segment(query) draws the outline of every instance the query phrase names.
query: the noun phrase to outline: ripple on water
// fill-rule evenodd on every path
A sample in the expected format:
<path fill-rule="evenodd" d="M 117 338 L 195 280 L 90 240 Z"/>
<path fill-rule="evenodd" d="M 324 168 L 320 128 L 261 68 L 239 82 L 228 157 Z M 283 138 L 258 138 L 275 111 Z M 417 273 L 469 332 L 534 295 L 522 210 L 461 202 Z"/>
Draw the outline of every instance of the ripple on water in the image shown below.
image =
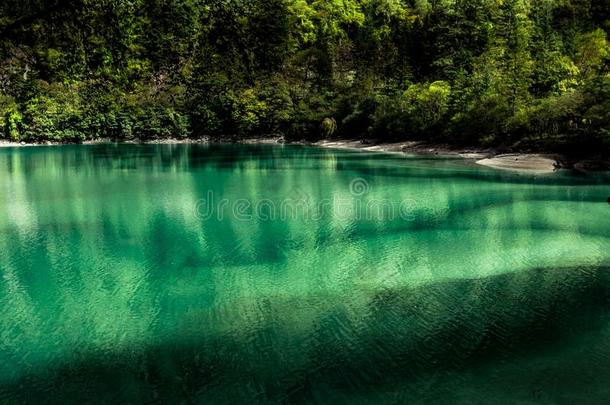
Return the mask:
<path fill-rule="evenodd" d="M 566 172 L 537 176 L 499 172 L 454 159 L 412 158 L 301 147 L 243 146 L 97 146 L 0 151 L 0 167 L 12 168 L 0 181 L 6 191 L 0 199 L 0 402 L 271 402 L 546 403 L 605 402 L 610 371 L 610 275 L 610 222 L 605 201 L 610 180 L 606 175 L 574 177 Z M 267 200 L 277 207 L 291 197 L 317 202 L 340 196 L 350 208 L 376 200 L 396 206 L 408 199 L 409 216 L 363 215 L 348 209 L 324 204 L 319 217 L 239 217 L 228 210 L 222 218 L 198 216 L 197 205 L 212 192 L 216 201 Z M 363 194 L 354 195 L 349 185 L 356 179 L 366 182 Z"/>

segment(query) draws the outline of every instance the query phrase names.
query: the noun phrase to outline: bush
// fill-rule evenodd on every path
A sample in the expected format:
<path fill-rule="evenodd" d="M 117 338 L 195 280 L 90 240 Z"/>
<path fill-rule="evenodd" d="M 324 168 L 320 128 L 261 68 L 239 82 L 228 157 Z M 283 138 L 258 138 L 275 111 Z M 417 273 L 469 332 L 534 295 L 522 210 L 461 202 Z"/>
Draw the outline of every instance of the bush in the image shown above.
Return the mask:
<path fill-rule="evenodd" d="M 427 135 L 439 127 L 449 110 L 449 102 L 451 94 L 451 86 L 446 82 L 442 81 L 438 81 L 430 84 L 426 83 L 411 85 L 404 93 L 401 100 L 401 107 L 408 121 L 407 128 L 415 134 Z"/>
<path fill-rule="evenodd" d="M 178 112 L 171 108 L 166 108 L 155 106 L 144 106 L 128 116 L 129 120 L 124 121 L 125 124 L 129 123 L 129 126 L 125 126 L 125 129 L 129 128 L 129 135 L 134 138 L 147 140 L 152 139 L 175 138 L 187 138 L 190 134 L 190 123 L 188 117 Z M 133 117 L 133 123 L 130 122 Z"/>
<path fill-rule="evenodd" d="M 16 102 L 12 97 L 4 96 L 0 96 L 0 138 L 7 138 L 13 140 L 19 140 L 21 132 L 23 131 L 23 117 L 19 111 Z"/>
<path fill-rule="evenodd" d="M 8 137 L 10 139 L 15 141 L 20 140 L 22 131 L 24 130 L 23 117 L 19 111 L 14 110 L 6 112 L 5 127 L 5 133 Z"/>
<path fill-rule="evenodd" d="M 378 95 L 374 103 L 369 102 L 362 110 L 349 117 L 354 121 L 358 118 L 363 121 L 365 116 L 362 112 L 374 109 L 372 116 L 372 126 L 370 133 L 378 139 L 429 139 L 439 136 L 445 124 L 449 111 L 451 92 L 451 86 L 443 80 L 431 83 L 412 84 L 401 94 Z"/>
<path fill-rule="evenodd" d="M 260 134 L 262 131 L 263 123 L 266 121 L 269 110 L 267 103 L 259 98 L 258 92 L 253 87 L 242 91 L 233 97 L 232 102 L 232 107 L 231 118 L 235 127 L 237 135 L 244 136 L 251 134 Z"/>

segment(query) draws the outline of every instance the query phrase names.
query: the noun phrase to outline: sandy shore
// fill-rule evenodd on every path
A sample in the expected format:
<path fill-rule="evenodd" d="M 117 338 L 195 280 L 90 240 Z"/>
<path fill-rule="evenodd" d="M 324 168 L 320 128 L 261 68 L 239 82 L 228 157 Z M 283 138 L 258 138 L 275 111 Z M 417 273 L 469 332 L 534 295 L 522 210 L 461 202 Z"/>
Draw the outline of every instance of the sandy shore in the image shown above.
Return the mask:
<path fill-rule="evenodd" d="M 458 156 L 467 159 L 483 159 L 494 155 L 490 150 L 477 149 L 470 149 L 466 148 L 460 149 L 453 148 L 448 145 L 436 145 L 413 141 L 404 142 L 373 144 L 367 144 L 357 140 L 348 140 L 344 141 L 320 141 L 312 144 L 316 146 L 335 148 L 355 149 L 374 152 L 392 152 L 430 155 L 441 156 L 449 156 L 454 157 Z"/>
<path fill-rule="evenodd" d="M 19 147 L 24 146 L 22 147 L 31 146 L 36 146 L 40 144 L 36 144 L 21 142 L 15 142 L 4 140 L 0 140 L 0 147 Z"/>

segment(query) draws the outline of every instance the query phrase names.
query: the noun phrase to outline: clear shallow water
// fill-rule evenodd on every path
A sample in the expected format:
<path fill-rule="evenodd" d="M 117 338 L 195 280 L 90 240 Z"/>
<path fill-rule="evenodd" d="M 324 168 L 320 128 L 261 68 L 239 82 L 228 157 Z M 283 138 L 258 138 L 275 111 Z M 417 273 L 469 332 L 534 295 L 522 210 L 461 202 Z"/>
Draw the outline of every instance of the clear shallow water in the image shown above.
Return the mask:
<path fill-rule="evenodd" d="M 610 397 L 610 210 L 610 178 L 606 176 L 577 176 L 565 173 L 537 176 L 495 171 L 458 160 L 400 156 L 288 146 L 274 146 L 104 145 L 0 149 L 0 402 L 212 403 L 258 402 L 391 403 L 603 403 Z"/>

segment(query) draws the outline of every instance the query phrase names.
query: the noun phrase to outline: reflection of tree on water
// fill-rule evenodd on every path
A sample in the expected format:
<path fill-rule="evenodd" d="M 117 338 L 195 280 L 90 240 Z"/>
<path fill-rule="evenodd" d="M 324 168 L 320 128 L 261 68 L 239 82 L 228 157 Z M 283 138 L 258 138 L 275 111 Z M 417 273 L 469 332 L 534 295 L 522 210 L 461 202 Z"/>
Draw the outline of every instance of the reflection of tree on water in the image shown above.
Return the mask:
<path fill-rule="evenodd" d="M 501 174 L 452 162 L 413 160 L 382 155 L 354 157 L 354 153 L 296 147 L 192 146 L 106 146 L 39 149 L 0 153 L 0 166 L 10 167 L 10 176 L 1 176 L 4 193 L 0 198 L 0 328 L 3 344 L 0 348 L 0 398 L 19 398 L 22 391 L 41 401 L 60 393 L 118 401 L 148 402 L 157 397 L 192 400 L 251 399 L 296 402 L 326 398 L 416 399 L 446 402 L 471 389 L 475 395 L 496 394 L 527 396 L 531 381 L 543 381 L 535 388 L 544 395 L 567 395 L 572 389 L 590 389 L 592 397 L 603 392 L 594 374 L 605 377 L 609 237 L 605 205 L 598 203 L 606 194 L 603 178 L 574 179 L 560 175 L 539 179 Z M 201 220 L 192 209 L 210 189 L 219 195 L 258 201 L 263 196 L 277 203 L 296 192 L 316 200 L 337 197 L 355 201 L 349 186 L 353 178 L 365 178 L 370 187 L 361 201 L 414 199 L 414 221 L 336 215 L 329 206 L 317 222 L 302 218 L 241 221 L 233 217 Z M 554 387 L 548 375 L 573 377 L 571 382 Z M 587 378 L 589 387 L 575 373 Z"/>

